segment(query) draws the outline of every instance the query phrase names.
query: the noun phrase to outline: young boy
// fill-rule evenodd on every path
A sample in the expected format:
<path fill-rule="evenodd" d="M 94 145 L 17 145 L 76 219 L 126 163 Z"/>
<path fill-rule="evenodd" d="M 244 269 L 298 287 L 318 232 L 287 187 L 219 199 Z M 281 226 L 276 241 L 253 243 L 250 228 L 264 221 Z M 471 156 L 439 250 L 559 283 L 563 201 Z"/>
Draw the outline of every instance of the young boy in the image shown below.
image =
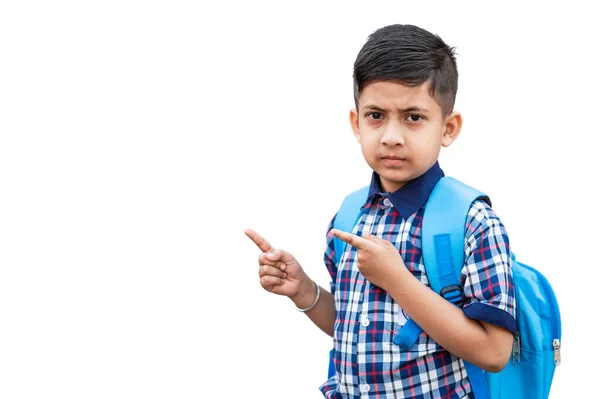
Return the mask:
<path fill-rule="evenodd" d="M 319 388 L 326 398 L 473 398 L 471 384 L 466 374 L 463 359 L 487 371 L 496 372 L 502 369 L 510 358 L 516 322 L 509 242 L 504 226 L 486 202 L 477 200 L 472 204 L 466 223 L 464 265 L 460 279 L 465 294 L 462 309 L 455 306 L 430 289 L 421 251 L 421 228 L 425 204 L 434 186 L 444 174 L 437 161 L 441 147 L 447 147 L 460 135 L 462 116 L 453 110 L 458 78 L 454 51 L 437 36 L 416 26 L 392 25 L 375 31 L 360 51 L 354 65 L 355 108 L 350 113 L 351 126 L 366 161 L 373 171 L 368 198 L 352 234 L 333 229 L 333 219 L 330 223 L 324 260 L 332 279 L 330 293 L 314 284 L 291 254 L 271 247 L 265 239 L 250 229 L 245 232 L 263 252 L 259 257 L 259 272 L 261 287 L 273 293 L 286 296 L 320 328 L 334 338 L 334 362 L 336 373 Z M 404 350 L 392 341 L 406 321 L 411 318 L 424 332 L 409 350 Z M 333 235 L 348 243 L 344 254 L 335 254 Z"/>

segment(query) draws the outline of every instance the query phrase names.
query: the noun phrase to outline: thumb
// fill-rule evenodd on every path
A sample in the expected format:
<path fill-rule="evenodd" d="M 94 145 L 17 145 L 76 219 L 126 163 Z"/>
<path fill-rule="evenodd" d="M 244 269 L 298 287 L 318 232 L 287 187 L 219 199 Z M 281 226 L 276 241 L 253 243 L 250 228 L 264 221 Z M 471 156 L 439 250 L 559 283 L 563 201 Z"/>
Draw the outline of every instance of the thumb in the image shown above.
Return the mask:
<path fill-rule="evenodd" d="M 276 261 L 284 262 L 284 263 L 293 259 L 292 255 L 287 252 L 280 249 L 277 249 L 267 253 L 267 259 L 271 261 L 278 262 Z"/>
<path fill-rule="evenodd" d="M 279 249 L 273 249 L 267 252 L 267 259 L 271 261 L 280 261 L 283 255 L 283 251 Z"/>

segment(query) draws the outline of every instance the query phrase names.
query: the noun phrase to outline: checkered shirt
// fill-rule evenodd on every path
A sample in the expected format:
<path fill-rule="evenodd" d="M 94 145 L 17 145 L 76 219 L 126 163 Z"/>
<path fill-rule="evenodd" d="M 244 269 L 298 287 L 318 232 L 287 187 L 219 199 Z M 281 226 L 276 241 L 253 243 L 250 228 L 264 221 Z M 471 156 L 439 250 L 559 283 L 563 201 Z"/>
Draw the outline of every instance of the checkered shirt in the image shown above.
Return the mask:
<path fill-rule="evenodd" d="M 442 348 L 424 332 L 410 350 L 402 349 L 392 341 L 408 317 L 388 293 L 372 284 L 361 275 L 357 267 L 355 248 L 348 244 L 338 263 L 332 236 L 328 234 L 324 260 L 332 279 L 331 288 L 335 300 L 336 314 L 334 326 L 334 360 L 336 374 L 319 388 L 326 398 L 384 398 L 445 399 L 468 398 L 471 388 L 462 360 Z M 467 316 L 499 325 L 511 331 L 515 331 L 514 307 L 515 303 L 511 269 L 511 258 L 508 238 L 504 226 L 489 206 L 484 201 L 476 201 L 469 210 L 466 225 L 465 250 L 465 265 L 459 278 L 464 290 L 463 310 Z M 403 192 L 383 193 L 378 190 L 378 179 L 375 173 L 369 196 L 353 233 L 359 235 L 368 232 L 392 242 L 399 251 L 406 266 L 424 285 L 430 286 L 425 270 L 421 249 L 421 229 L 426 199 L 437 181 L 443 174 L 437 165 Z M 402 195 L 412 194 L 411 199 L 403 202 Z M 332 220 L 327 231 L 334 225 Z"/>

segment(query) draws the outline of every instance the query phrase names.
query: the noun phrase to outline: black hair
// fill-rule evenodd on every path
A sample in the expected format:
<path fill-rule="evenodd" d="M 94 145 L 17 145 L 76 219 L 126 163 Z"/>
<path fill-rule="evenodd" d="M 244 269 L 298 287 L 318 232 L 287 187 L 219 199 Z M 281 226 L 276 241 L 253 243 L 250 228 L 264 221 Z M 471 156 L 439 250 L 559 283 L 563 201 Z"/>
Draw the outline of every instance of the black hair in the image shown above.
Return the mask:
<path fill-rule="evenodd" d="M 455 56 L 455 48 L 449 46 L 437 35 L 414 25 L 395 24 L 378 29 L 371 34 L 357 56 L 354 65 L 354 98 L 357 108 L 359 98 L 362 91 L 368 84 L 379 81 L 392 81 L 408 86 L 417 86 L 430 81 L 430 93 L 442 109 L 444 117 L 452 112 L 458 87 L 458 74 Z"/>

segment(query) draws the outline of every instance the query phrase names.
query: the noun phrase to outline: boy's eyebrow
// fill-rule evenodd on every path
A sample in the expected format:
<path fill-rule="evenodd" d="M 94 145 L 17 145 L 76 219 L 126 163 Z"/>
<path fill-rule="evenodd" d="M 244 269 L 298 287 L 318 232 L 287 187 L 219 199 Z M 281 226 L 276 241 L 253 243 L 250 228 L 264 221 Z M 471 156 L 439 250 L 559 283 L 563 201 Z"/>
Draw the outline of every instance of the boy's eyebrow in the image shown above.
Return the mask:
<path fill-rule="evenodd" d="M 427 113 L 430 111 L 426 109 L 421 107 L 415 106 L 411 106 L 406 108 L 400 109 L 398 110 L 402 113 L 415 112 Z M 366 109 L 368 109 L 367 108 L 372 110 L 384 112 L 388 112 L 388 110 L 380 107 L 376 105 L 369 104 L 362 107 Z"/>

